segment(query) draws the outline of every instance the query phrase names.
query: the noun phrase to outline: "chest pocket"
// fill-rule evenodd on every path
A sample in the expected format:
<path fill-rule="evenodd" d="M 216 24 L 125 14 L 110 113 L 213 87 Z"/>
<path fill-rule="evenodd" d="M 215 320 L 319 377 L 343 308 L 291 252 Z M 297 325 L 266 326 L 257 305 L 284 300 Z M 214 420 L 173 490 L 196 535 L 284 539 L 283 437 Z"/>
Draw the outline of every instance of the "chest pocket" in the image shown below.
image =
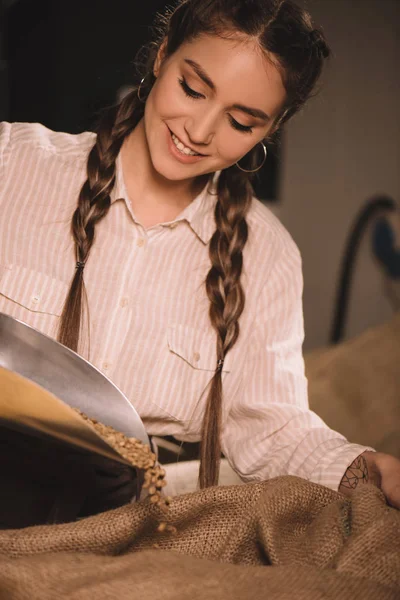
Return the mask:
<path fill-rule="evenodd" d="M 13 264 L 15 265 L 0 266 L 0 310 L 9 313 L 13 306 L 17 309 L 10 312 L 15 316 L 21 312 L 17 310 L 18 306 L 28 310 L 33 313 L 40 313 L 58 316 L 62 314 L 63 307 L 68 291 L 68 285 L 64 282 L 52 277 L 45 273 L 35 271 L 26 267 Z"/>
<path fill-rule="evenodd" d="M 169 357 L 165 363 L 167 384 L 163 386 L 163 393 L 155 401 L 161 409 L 163 413 L 184 424 L 185 439 L 198 439 L 207 396 L 206 391 L 216 369 L 216 336 L 211 329 L 204 330 L 181 324 L 173 324 L 168 327 L 167 336 Z M 223 375 L 229 372 L 229 363 L 223 367 Z"/>
<path fill-rule="evenodd" d="M 216 351 L 216 336 L 208 331 L 207 332 L 184 325 L 173 325 L 168 328 L 168 342 L 169 350 L 181 358 L 195 369 L 214 372 L 217 364 Z M 224 364 L 223 368 L 223 372 L 230 372 L 229 366 Z"/>

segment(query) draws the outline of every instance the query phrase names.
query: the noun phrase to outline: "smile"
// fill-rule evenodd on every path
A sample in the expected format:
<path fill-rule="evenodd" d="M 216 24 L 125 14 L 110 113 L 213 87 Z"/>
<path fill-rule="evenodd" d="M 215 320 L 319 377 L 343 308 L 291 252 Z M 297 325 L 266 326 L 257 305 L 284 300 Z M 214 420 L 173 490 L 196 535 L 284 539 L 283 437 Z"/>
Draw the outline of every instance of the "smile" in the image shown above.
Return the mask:
<path fill-rule="evenodd" d="M 171 131 L 171 136 L 174 143 L 179 152 L 187 156 L 200 156 L 202 155 L 185 146 L 181 140 L 174 134 Z"/>

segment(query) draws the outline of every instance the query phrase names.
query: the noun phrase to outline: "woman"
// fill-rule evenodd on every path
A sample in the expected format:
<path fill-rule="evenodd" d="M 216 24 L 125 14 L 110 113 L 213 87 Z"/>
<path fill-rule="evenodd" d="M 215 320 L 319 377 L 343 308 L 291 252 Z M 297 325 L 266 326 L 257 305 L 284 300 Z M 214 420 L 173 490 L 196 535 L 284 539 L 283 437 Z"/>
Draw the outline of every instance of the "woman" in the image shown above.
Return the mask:
<path fill-rule="evenodd" d="M 38 125 L 1 125 L 1 252 L 0 309 L 40 330 L 83 354 L 123 390 L 140 414 L 150 435 L 173 435 L 182 440 L 201 441 L 200 486 L 216 485 L 221 449 L 241 478 L 248 481 L 290 473 L 348 493 L 360 482 L 371 480 L 382 488 L 390 503 L 400 507 L 400 463 L 396 459 L 348 442 L 309 411 L 301 350 L 303 335 L 301 263 L 297 247 L 279 222 L 252 195 L 250 176 L 265 162 L 265 142 L 301 108 L 312 92 L 330 51 L 320 30 L 313 28 L 309 15 L 289 0 L 186 0 L 164 19 L 159 39 L 151 48 L 147 72 L 139 87 L 106 113 L 97 132 L 74 136 L 50 131 Z"/>

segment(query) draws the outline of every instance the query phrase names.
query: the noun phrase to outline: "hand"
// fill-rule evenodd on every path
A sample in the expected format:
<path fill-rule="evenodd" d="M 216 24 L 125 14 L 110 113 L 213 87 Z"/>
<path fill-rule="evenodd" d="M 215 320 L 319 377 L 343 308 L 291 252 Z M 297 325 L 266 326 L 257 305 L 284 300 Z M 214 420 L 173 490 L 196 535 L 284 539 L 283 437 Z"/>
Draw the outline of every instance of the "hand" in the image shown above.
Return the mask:
<path fill-rule="evenodd" d="M 400 459 L 387 454 L 376 452 L 366 451 L 355 459 L 352 464 L 348 467 L 338 490 L 346 495 L 351 495 L 352 491 L 359 485 L 370 483 L 374 484 L 381 489 L 390 505 L 400 510 Z"/>
<path fill-rule="evenodd" d="M 397 458 L 387 454 L 381 453 L 365 452 L 364 456 L 368 454 L 366 458 L 367 464 L 371 463 L 371 467 L 377 471 L 380 477 L 380 487 L 386 497 L 388 503 L 395 508 L 400 509 L 400 460 Z"/>

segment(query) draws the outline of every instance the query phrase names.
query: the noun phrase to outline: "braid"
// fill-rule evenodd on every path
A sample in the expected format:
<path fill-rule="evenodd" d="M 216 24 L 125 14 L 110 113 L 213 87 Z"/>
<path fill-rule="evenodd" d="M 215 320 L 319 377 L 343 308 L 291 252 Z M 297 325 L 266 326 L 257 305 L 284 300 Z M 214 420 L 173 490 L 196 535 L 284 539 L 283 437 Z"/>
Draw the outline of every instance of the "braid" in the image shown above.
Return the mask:
<path fill-rule="evenodd" d="M 110 194 L 115 184 L 116 175 L 115 170 L 116 160 L 121 148 L 124 139 L 133 129 L 140 118 L 143 111 L 143 105 L 138 102 L 135 90 L 125 98 L 119 106 L 113 107 L 106 112 L 100 123 L 96 142 L 89 154 L 87 164 L 87 179 L 81 189 L 78 202 L 78 206 L 72 218 L 72 233 L 76 249 L 77 268 L 67 297 L 64 306 L 61 318 L 58 339 L 63 344 L 76 351 L 78 347 L 83 313 L 87 309 L 86 294 L 83 277 L 83 267 L 87 261 L 94 241 L 96 224 L 106 216 L 111 204 Z"/>
<path fill-rule="evenodd" d="M 233 167 L 222 172 L 218 182 L 218 199 L 215 210 L 215 219 L 217 228 L 210 242 L 209 254 L 212 266 L 206 278 L 206 289 L 210 304 L 210 320 L 217 333 L 217 362 L 223 361 L 238 339 L 239 333 L 239 319 L 244 309 L 245 295 L 240 281 L 243 265 L 243 250 L 248 238 L 248 227 L 246 221 L 246 215 L 251 202 L 252 190 L 248 176 Z M 218 483 L 219 466 L 221 454 L 222 382 L 222 370 L 218 368 L 213 378 L 206 406 L 202 429 L 200 472 L 200 487 L 207 487 Z"/>

